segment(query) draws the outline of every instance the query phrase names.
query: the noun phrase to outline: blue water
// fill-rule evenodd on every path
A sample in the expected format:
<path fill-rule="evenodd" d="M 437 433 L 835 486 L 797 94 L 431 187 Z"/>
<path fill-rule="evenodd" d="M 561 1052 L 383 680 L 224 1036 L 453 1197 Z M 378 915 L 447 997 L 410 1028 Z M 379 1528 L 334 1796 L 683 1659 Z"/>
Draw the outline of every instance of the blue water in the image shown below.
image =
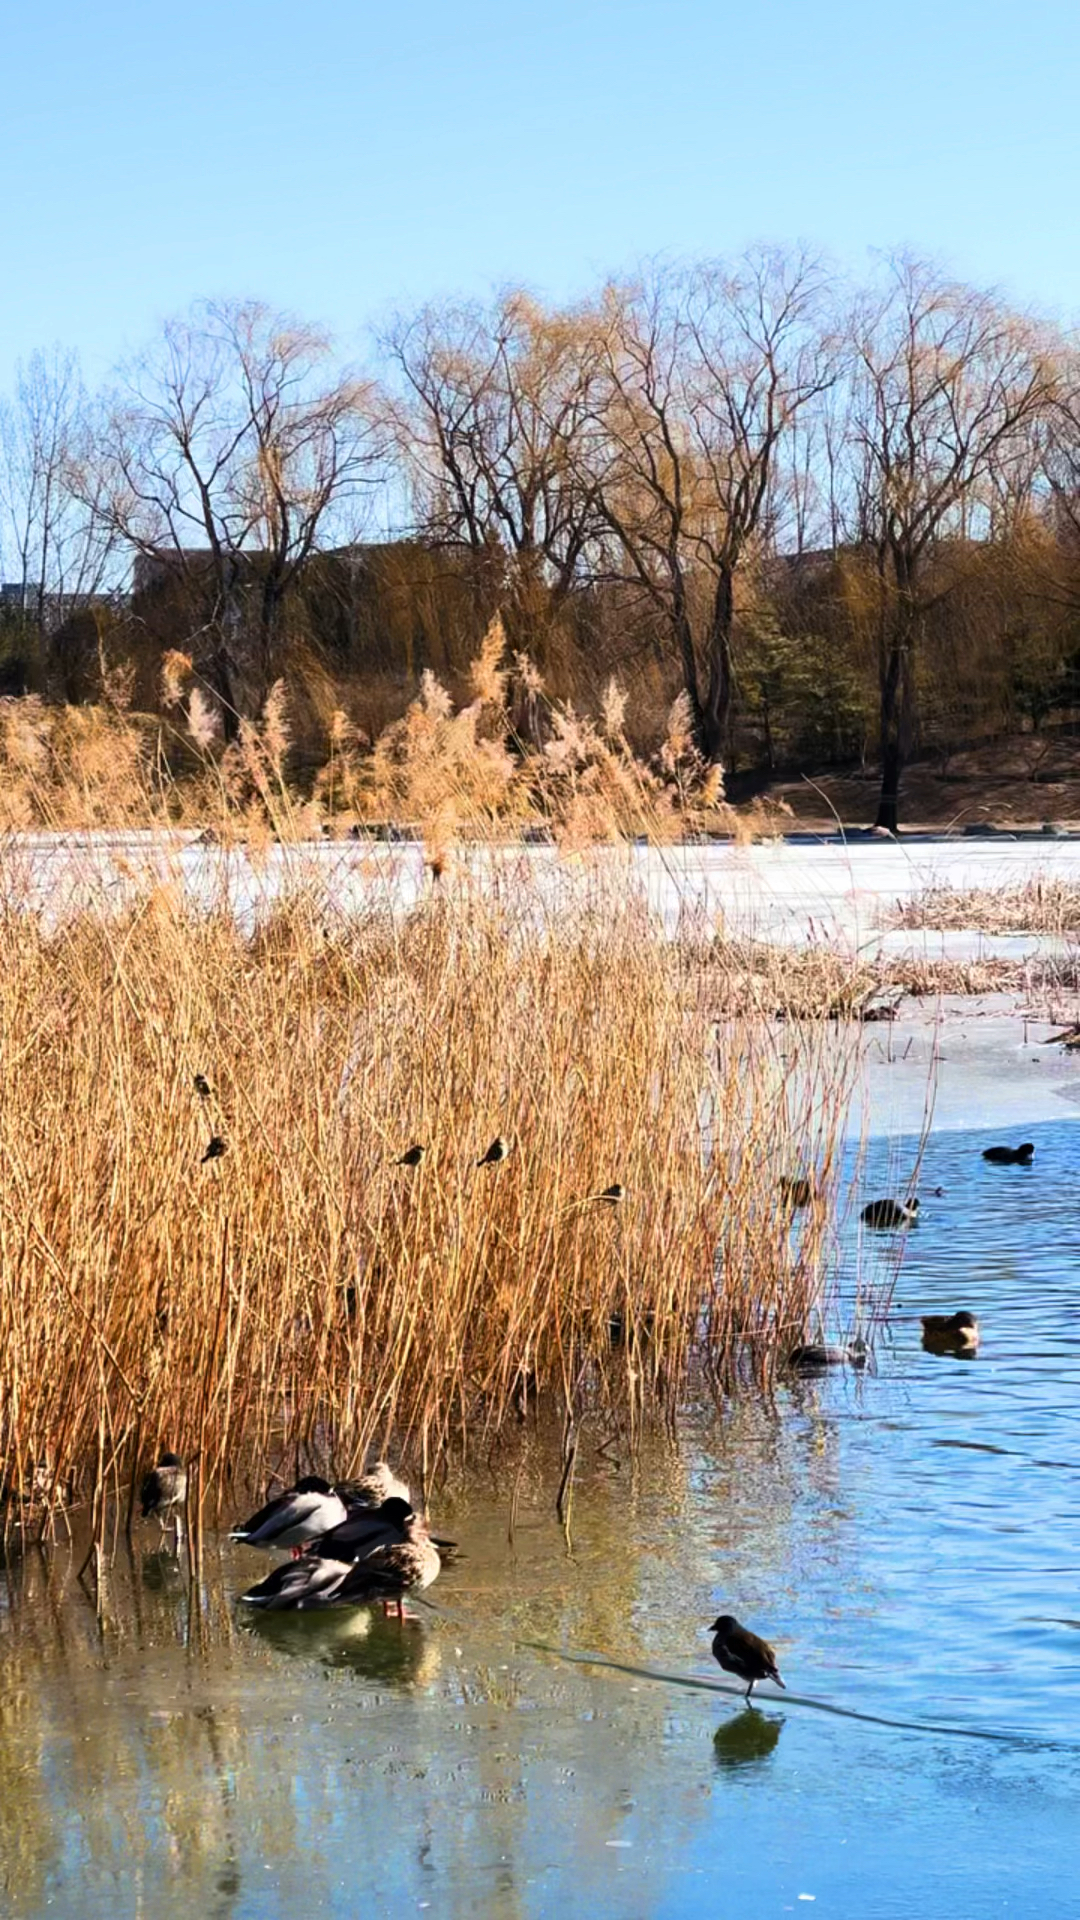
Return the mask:
<path fill-rule="evenodd" d="M 0 1616 L 0 1913 L 99 1916 L 495 1915 L 750 1916 L 808 1912 L 851 1920 L 1075 1915 L 1080 1899 L 1080 1129 L 1069 1121 L 1020 1130 L 1038 1147 L 1032 1169 L 984 1166 L 985 1135 L 932 1137 L 919 1174 L 923 1216 L 905 1240 L 892 1312 L 869 1369 L 796 1384 L 777 1404 L 691 1408 L 675 1441 L 652 1440 L 635 1461 L 619 1438 L 586 1428 L 569 1543 L 552 1514 L 554 1443 L 534 1432 L 433 1503 L 469 1556 L 439 1582 L 419 1625 L 332 1615 L 244 1626 L 232 1600 L 267 1564 L 245 1549 L 211 1548 L 200 1609 L 148 1532 L 131 1567 L 118 1559 L 101 1628 L 61 1553 L 13 1567 Z M 774 1641 L 788 1688 L 748 1712 L 709 1657 L 708 1621 L 729 1609 Z M 974 1361 L 935 1357 L 921 1350 L 918 1314 L 964 1307 L 980 1316 L 983 1342 Z M 872 1142 L 858 1173 L 858 1200 L 904 1190 L 916 1143 Z M 846 1286 L 878 1277 L 901 1243 L 860 1233 L 855 1205 L 843 1230 Z M 514 1477 L 520 1476 L 513 1543 L 507 1530 Z"/>

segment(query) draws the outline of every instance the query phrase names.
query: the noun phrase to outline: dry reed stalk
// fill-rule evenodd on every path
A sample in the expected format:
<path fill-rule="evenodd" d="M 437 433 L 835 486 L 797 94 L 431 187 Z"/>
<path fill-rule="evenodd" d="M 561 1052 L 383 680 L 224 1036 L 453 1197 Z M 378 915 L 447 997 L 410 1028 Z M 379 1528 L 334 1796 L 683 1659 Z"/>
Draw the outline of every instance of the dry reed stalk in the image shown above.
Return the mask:
<path fill-rule="evenodd" d="M 199 1462 L 189 1537 L 197 1566 L 207 1501 L 218 1511 L 229 1473 L 316 1462 L 349 1474 L 376 1440 L 424 1454 L 425 1468 L 497 1434 L 526 1397 L 553 1396 L 576 1425 L 588 1405 L 669 1417 L 693 1368 L 722 1388 L 770 1380 L 777 1353 L 811 1322 L 826 1285 L 824 1208 L 792 1237 L 777 1176 L 811 1164 L 832 1179 L 851 1063 L 820 1024 L 779 1032 L 747 987 L 745 961 L 735 949 L 710 954 L 659 939 L 645 912 L 614 889 L 574 916 L 539 919 L 537 905 L 468 891 L 327 926 L 324 902 L 296 889 L 248 939 L 225 910 L 196 911 L 168 886 L 131 895 L 122 912 L 73 914 L 50 932 L 12 905 L 0 915 L 0 1047 L 8 1071 L 0 1118 L 0 1455 L 10 1527 L 37 1468 L 94 1500 L 94 1541 L 104 1549 L 106 1495 L 120 1512 L 138 1467 L 167 1447 Z M 496 1131 L 513 1143 L 501 1166 L 474 1165 Z M 413 1138 L 429 1148 L 420 1168 L 394 1165 Z M 589 1201 L 616 1180 L 628 1190 L 618 1207 Z M 224 1157 L 201 1164 L 210 1130 L 228 1140 Z M 197 1071 L 214 1087 L 209 1109 L 192 1086 Z"/>

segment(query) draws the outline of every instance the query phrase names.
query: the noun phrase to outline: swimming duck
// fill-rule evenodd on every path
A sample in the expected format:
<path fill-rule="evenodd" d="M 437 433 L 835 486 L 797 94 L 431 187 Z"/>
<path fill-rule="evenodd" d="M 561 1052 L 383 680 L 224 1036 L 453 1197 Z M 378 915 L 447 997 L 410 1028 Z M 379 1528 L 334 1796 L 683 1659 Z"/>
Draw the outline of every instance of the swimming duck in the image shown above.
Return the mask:
<path fill-rule="evenodd" d="M 1015 1147 L 997 1145 L 984 1150 L 982 1157 L 988 1162 L 995 1164 L 1007 1164 L 1030 1165 L 1035 1151 L 1034 1144 L 1029 1142 Z"/>
<path fill-rule="evenodd" d="M 863 1222 L 872 1228 L 879 1230 L 894 1230 L 910 1226 L 915 1222 L 920 1203 L 916 1196 L 905 1202 L 897 1202 L 890 1198 L 875 1200 L 863 1208 L 861 1216 Z"/>
<path fill-rule="evenodd" d="M 774 1650 L 767 1642 L 738 1623 L 734 1616 L 722 1615 L 716 1619 L 708 1630 L 713 1634 L 712 1653 L 723 1669 L 749 1681 L 745 1697 L 749 1702 L 755 1682 L 768 1677 L 783 1689 L 785 1685 L 779 1673 Z"/>
<path fill-rule="evenodd" d="M 318 1476 L 304 1476 L 294 1487 L 266 1505 L 245 1522 L 231 1531 L 230 1538 L 255 1547 L 293 1549 L 305 1547 L 346 1520 L 349 1512 L 345 1502 L 326 1480 Z"/>
<path fill-rule="evenodd" d="M 979 1325 L 976 1317 L 968 1310 L 961 1310 L 951 1315 L 936 1315 L 922 1316 L 923 1344 L 928 1351 L 943 1353 L 974 1353 L 979 1343 Z"/>
<path fill-rule="evenodd" d="M 142 1518 L 157 1517 L 164 1532 L 170 1514 L 175 1527 L 176 1548 L 179 1550 L 183 1529 L 180 1511 L 187 1497 L 188 1479 L 187 1471 L 179 1456 L 172 1452 L 164 1452 L 156 1465 L 144 1478 L 140 1490 Z"/>
<path fill-rule="evenodd" d="M 801 1344 L 791 1349 L 787 1356 L 788 1365 L 800 1371 L 814 1371 L 834 1366 L 848 1365 L 858 1367 L 865 1366 L 867 1357 L 865 1345 L 862 1341 L 855 1341 L 846 1346 L 812 1343 Z"/>

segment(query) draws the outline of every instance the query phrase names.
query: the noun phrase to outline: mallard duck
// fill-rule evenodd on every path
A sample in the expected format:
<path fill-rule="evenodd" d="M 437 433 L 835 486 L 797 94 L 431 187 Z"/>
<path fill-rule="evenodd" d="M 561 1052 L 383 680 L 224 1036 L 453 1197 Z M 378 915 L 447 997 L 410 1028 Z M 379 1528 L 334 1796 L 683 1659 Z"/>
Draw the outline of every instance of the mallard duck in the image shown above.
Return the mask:
<path fill-rule="evenodd" d="M 415 1517 L 409 1501 L 392 1496 L 376 1508 L 365 1506 L 351 1508 L 342 1521 L 312 1543 L 311 1551 L 321 1557 L 336 1559 L 349 1564 L 363 1558 L 375 1548 L 402 1542 L 406 1537 L 406 1524 Z"/>
<path fill-rule="evenodd" d="M 347 1578 L 335 1592 L 335 1604 L 360 1604 L 381 1598 L 385 1607 L 396 1601 L 398 1619 L 405 1619 L 403 1600 L 406 1593 L 423 1591 L 438 1578 L 442 1566 L 439 1551 L 416 1515 L 412 1513 L 404 1526 L 404 1538 L 401 1542 L 376 1548 L 352 1567 Z"/>
<path fill-rule="evenodd" d="M 307 1552 L 277 1567 L 262 1581 L 240 1596 L 243 1604 L 268 1610 L 302 1610 L 329 1606 L 352 1568 L 349 1563 L 335 1561 Z"/>
<path fill-rule="evenodd" d="M 864 1223 L 877 1230 L 892 1230 L 908 1227 L 914 1223 L 919 1210 L 919 1201 L 916 1196 L 905 1202 L 898 1202 L 890 1198 L 880 1199 L 869 1203 L 862 1211 L 861 1218 Z"/>
<path fill-rule="evenodd" d="M 785 1685 L 779 1673 L 774 1650 L 768 1643 L 742 1625 L 731 1615 L 722 1615 L 716 1619 L 708 1630 L 713 1634 L 712 1651 L 721 1668 L 749 1682 L 745 1697 L 749 1702 L 755 1682 L 768 1678 L 784 1689 Z"/>
<path fill-rule="evenodd" d="M 997 1145 L 984 1150 L 982 1156 L 985 1161 L 995 1164 L 1007 1164 L 1030 1165 L 1034 1155 L 1035 1148 L 1033 1143 L 1027 1142 L 1015 1147 Z"/>
<path fill-rule="evenodd" d="M 853 1341 L 850 1345 L 842 1346 L 820 1343 L 805 1343 L 792 1348 L 787 1357 L 788 1365 L 798 1370 L 814 1371 L 831 1367 L 848 1365 L 858 1367 L 865 1366 L 867 1357 L 865 1345 L 860 1341 Z"/>
<path fill-rule="evenodd" d="M 294 1487 L 268 1503 L 248 1520 L 232 1530 L 230 1538 L 248 1545 L 263 1548 L 297 1549 L 308 1545 L 345 1521 L 348 1515 L 346 1503 L 324 1478 L 306 1475 Z"/>
<path fill-rule="evenodd" d="M 977 1349 L 979 1342 L 979 1327 L 977 1319 L 970 1311 L 960 1310 L 951 1315 L 936 1315 L 922 1316 L 923 1344 L 928 1350 L 949 1353 L 963 1352 L 972 1353 Z"/>
<path fill-rule="evenodd" d="M 444 1564 L 459 1557 L 458 1542 L 432 1535 L 426 1522 L 419 1520 L 407 1500 L 392 1495 L 378 1508 L 353 1508 L 343 1522 L 314 1543 L 311 1550 L 319 1555 L 353 1563 L 364 1558 L 383 1545 L 396 1544 L 409 1537 L 408 1528 L 411 1522 L 431 1539 Z"/>
<path fill-rule="evenodd" d="M 164 1531 L 171 1516 L 175 1529 L 177 1551 L 184 1533 L 180 1511 L 187 1497 L 188 1481 L 187 1470 L 179 1456 L 172 1452 L 165 1452 L 143 1479 L 140 1491 L 142 1518 L 157 1517 Z"/>
<path fill-rule="evenodd" d="M 339 1490 L 350 1509 L 356 1507 L 378 1508 L 392 1498 L 411 1508 L 410 1488 L 392 1470 L 386 1460 L 378 1460 L 370 1467 L 358 1481 L 339 1483 Z"/>

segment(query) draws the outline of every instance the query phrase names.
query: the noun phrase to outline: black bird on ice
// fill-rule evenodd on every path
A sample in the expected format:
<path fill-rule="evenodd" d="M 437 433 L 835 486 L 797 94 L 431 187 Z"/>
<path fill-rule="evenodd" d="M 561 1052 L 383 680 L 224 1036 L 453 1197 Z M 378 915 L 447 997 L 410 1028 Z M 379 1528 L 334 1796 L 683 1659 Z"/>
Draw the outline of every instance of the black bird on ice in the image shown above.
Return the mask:
<path fill-rule="evenodd" d="M 722 1615 L 715 1620 L 709 1630 L 713 1634 L 712 1653 L 723 1669 L 748 1682 L 745 1698 L 749 1701 L 756 1681 L 770 1678 L 783 1689 L 785 1685 L 778 1670 L 775 1652 L 767 1642 L 738 1623 L 734 1616 Z"/>

